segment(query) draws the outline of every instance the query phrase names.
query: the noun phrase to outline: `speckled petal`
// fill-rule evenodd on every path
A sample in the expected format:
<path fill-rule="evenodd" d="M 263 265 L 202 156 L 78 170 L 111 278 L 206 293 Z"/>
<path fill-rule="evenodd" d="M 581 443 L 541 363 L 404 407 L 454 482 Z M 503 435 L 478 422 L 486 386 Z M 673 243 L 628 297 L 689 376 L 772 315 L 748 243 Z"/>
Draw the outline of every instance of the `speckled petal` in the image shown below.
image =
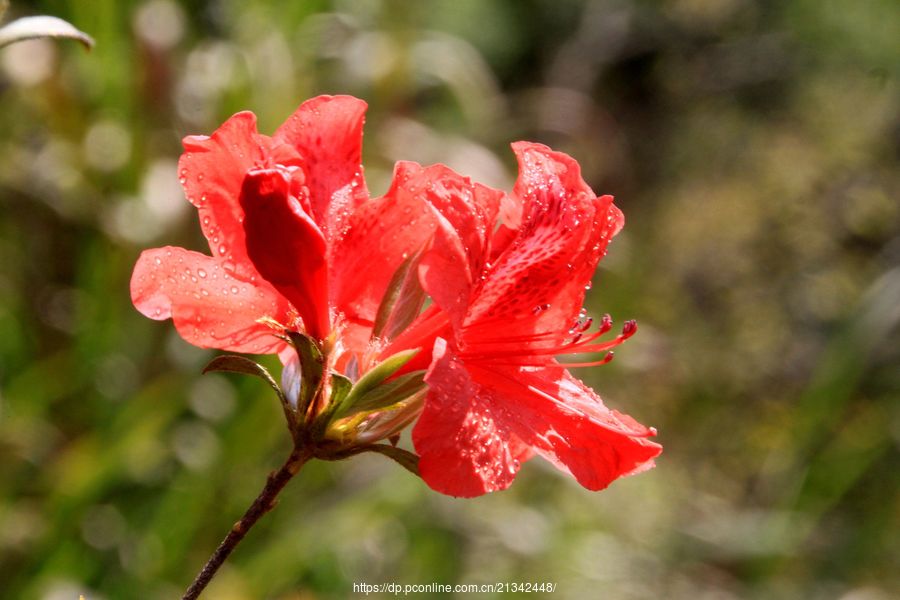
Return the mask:
<path fill-rule="evenodd" d="M 357 207 L 369 200 L 361 164 L 361 154 L 364 119 L 367 104 L 362 100 L 349 96 L 319 96 L 303 103 L 297 110 L 274 134 L 274 139 L 292 146 L 303 157 L 303 167 L 306 174 L 313 217 L 329 241 L 341 236 L 347 229 L 349 217 Z"/>

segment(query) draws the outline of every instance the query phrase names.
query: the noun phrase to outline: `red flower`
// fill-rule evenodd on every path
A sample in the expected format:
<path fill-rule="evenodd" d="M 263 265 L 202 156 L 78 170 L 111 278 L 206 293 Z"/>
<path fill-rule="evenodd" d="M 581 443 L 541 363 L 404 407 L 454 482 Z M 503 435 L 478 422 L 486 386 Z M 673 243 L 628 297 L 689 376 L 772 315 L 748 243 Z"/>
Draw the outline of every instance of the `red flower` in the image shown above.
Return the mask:
<path fill-rule="evenodd" d="M 627 416 L 607 408 L 593 391 L 569 374 L 554 357 L 570 353 L 603 352 L 605 358 L 579 366 L 607 362 L 607 351 L 634 333 L 634 322 L 628 322 L 620 335 L 610 342 L 595 341 L 612 326 L 607 317 L 596 334 L 586 334 L 590 324 L 581 308 L 586 286 L 610 239 L 621 229 L 624 218 L 609 196 L 596 197 L 582 179 L 576 161 L 538 144 L 514 143 L 521 171 L 512 197 L 499 197 L 440 166 L 422 170 L 406 179 L 433 207 L 437 224 L 433 245 L 423 258 L 420 274 L 424 287 L 436 304 L 384 352 L 435 342 L 432 362 L 426 377 L 430 390 L 413 434 L 421 475 L 433 489 L 456 496 L 474 496 L 508 487 L 522 463 L 535 452 L 572 475 L 588 489 L 601 490 L 618 477 L 651 467 L 662 447 L 646 439 L 656 433 Z M 494 216 L 502 212 L 505 225 L 493 233 Z"/>
<path fill-rule="evenodd" d="M 656 432 L 604 406 L 600 398 L 565 369 L 608 361 L 607 351 L 634 333 L 633 321 L 613 341 L 597 341 L 612 325 L 606 317 L 593 335 L 581 306 L 594 269 L 624 220 L 609 196 L 596 197 L 582 179 L 575 160 L 537 144 L 514 143 L 521 171 L 512 196 L 475 184 L 441 165 L 426 168 L 399 162 L 388 194 L 370 201 L 360 165 L 364 102 L 350 97 L 319 97 L 305 103 L 270 137 L 257 133 L 253 113 L 238 113 L 209 137 L 189 136 L 178 168 L 188 199 L 197 207 L 212 256 L 171 246 L 145 251 L 137 262 L 131 283 L 132 301 L 143 314 L 155 319 L 172 318 L 181 336 L 195 345 L 249 353 L 280 353 L 286 346 L 270 327 L 273 322 L 318 339 L 327 364 L 322 385 L 298 407 L 296 390 L 288 390 L 298 427 L 312 426 L 316 443 L 351 444 L 390 436 L 416 416 L 422 393 L 422 372 L 430 390 L 413 433 L 422 478 L 436 490 L 458 496 L 473 496 L 509 486 L 522 462 L 537 452 L 589 489 L 602 489 L 617 477 L 648 468 L 662 448 L 647 439 Z M 605 353 L 594 362 L 560 364 L 555 357 L 573 353 Z M 419 281 L 434 303 L 403 331 L 422 301 Z M 289 387 L 298 384 L 295 361 L 286 370 Z M 395 360 L 373 370 L 375 358 Z M 400 350 L 424 349 L 412 358 Z M 392 398 L 397 389 L 409 397 Z"/>
<path fill-rule="evenodd" d="M 235 114 L 210 136 L 190 136 L 184 139 L 185 152 L 179 162 L 180 177 L 189 201 L 196 206 L 213 256 L 174 247 L 146 250 L 138 260 L 131 281 L 132 302 L 144 315 L 157 320 L 171 318 L 182 337 L 195 345 L 249 353 L 275 353 L 285 346 L 264 321 L 275 321 L 323 340 L 336 326 L 343 330 L 342 342 L 361 347 L 367 342 L 379 303 L 391 276 L 408 254 L 420 249 L 430 229 L 410 226 L 412 207 L 400 202 L 369 199 L 360 164 L 365 102 L 348 96 L 322 96 L 305 102 L 271 137 L 257 133 L 255 116 L 249 112 Z"/>

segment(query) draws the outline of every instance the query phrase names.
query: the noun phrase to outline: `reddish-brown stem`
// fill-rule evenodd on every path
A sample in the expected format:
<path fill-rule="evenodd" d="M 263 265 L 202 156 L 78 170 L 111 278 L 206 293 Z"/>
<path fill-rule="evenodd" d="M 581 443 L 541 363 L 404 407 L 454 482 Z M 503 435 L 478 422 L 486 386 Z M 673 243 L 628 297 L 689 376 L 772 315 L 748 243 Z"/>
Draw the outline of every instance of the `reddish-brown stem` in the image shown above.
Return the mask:
<path fill-rule="evenodd" d="M 258 520 L 275 506 L 277 496 L 310 457 L 310 453 L 305 450 L 295 448 L 283 466 L 277 471 L 270 474 L 264 488 L 239 521 L 236 522 L 184 594 L 182 600 L 194 600 L 201 594 L 220 567 L 249 530 Z"/>

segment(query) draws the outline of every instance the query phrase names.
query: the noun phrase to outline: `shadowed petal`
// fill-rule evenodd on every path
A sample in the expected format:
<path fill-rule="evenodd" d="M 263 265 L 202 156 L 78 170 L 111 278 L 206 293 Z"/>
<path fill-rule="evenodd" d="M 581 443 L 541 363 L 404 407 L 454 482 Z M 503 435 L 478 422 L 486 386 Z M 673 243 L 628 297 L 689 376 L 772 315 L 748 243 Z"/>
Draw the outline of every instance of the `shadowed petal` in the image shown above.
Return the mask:
<path fill-rule="evenodd" d="M 332 304 L 350 321 L 370 331 L 382 299 L 393 275 L 406 259 L 422 249 L 432 235 L 434 225 L 429 206 L 399 185 L 418 164 L 401 162 L 396 165 L 392 186 L 383 197 L 372 200 L 361 206 L 349 217 L 347 234 L 334 241 L 330 253 L 331 270 L 330 275 Z"/>
<path fill-rule="evenodd" d="M 326 242 L 316 224 L 304 211 L 299 201 L 290 194 L 291 185 L 290 174 L 281 169 L 251 170 L 247 175 L 241 192 L 240 203 L 245 213 L 243 225 L 246 234 L 248 254 L 259 273 L 292 303 L 302 318 L 308 333 L 319 340 L 330 332 L 326 254 Z"/>
<path fill-rule="evenodd" d="M 419 170 L 402 185 L 426 200 L 433 210 L 436 229 L 432 246 L 423 258 L 420 271 L 423 286 L 439 306 L 449 314 L 455 326 L 459 326 L 464 318 L 474 286 L 479 282 L 490 251 L 490 244 L 503 193 L 475 183 L 442 165 L 435 165 Z"/>
<path fill-rule="evenodd" d="M 307 177 L 314 220 L 319 225 L 329 242 L 345 232 L 349 215 L 369 198 L 361 165 L 361 153 L 364 117 L 367 104 L 362 100 L 348 96 L 319 96 L 303 103 L 291 117 L 276 131 L 274 138 L 294 147 L 303 159 L 303 167 Z"/>
<path fill-rule="evenodd" d="M 268 317 L 285 322 L 288 309 L 287 302 L 270 286 L 261 280 L 251 283 L 226 270 L 223 262 L 213 257 L 176 247 L 165 247 L 144 251 L 137 262 L 131 281 L 131 297 L 136 308 L 144 315 L 157 320 L 172 318 L 179 333 L 186 341 L 198 346 L 240 352 L 264 354 L 277 352 L 284 344 L 273 335 L 270 328 L 257 322 L 259 318 Z"/>

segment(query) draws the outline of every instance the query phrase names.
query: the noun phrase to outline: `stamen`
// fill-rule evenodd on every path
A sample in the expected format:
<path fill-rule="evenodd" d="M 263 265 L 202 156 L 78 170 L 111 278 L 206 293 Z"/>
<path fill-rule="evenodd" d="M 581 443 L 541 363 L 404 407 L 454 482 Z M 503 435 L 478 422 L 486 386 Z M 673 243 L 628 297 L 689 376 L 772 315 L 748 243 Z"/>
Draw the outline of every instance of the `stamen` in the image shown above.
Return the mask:
<path fill-rule="evenodd" d="M 466 359 L 488 361 L 495 364 L 515 364 L 521 366 L 547 366 L 539 357 L 549 357 L 567 354 L 608 352 L 602 360 L 564 364 L 563 369 L 572 366 L 596 366 L 604 364 L 612 360 L 611 349 L 622 343 L 634 334 L 637 329 L 636 321 L 630 320 L 625 322 L 620 334 L 613 339 L 603 343 L 592 343 L 611 328 L 612 321 L 609 315 L 604 315 L 597 332 L 585 337 L 579 332 L 572 340 L 565 342 L 562 335 L 549 332 L 520 336 L 514 336 L 503 339 L 478 340 L 472 345 L 477 351 L 464 352 Z M 542 342 L 550 344 L 545 346 L 526 345 L 530 342 L 538 344 Z M 503 344 L 507 347 L 491 350 L 490 346 L 498 345 Z M 524 342 L 524 347 L 509 348 L 509 346 Z"/>

